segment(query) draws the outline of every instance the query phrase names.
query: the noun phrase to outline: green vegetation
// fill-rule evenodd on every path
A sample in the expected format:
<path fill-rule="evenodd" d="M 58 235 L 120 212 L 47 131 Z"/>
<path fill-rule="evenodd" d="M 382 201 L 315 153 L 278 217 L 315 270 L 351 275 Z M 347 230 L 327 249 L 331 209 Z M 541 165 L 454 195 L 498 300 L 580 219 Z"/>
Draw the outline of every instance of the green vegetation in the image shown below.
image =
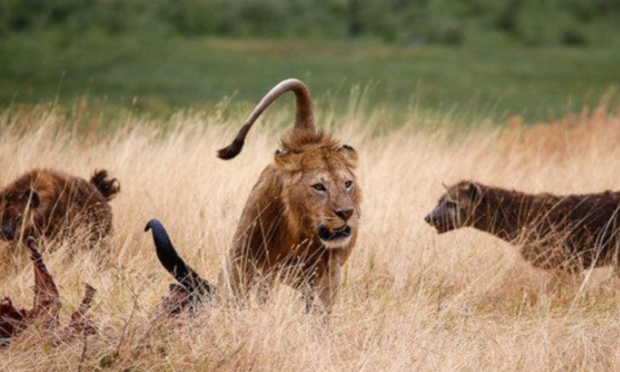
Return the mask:
<path fill-rule="evenodd" d="M 0 104 L 50 102 L 58 99 L 61 104 L 71 104 L 77 98 L 87 98 L 91 104 L 165 114 L 180 108 L 201 108 L 232 96 L 234 102 L 255 102 L 276 82 L 287 77 L 299 77 L 308 82 L 315 96 L 322 98 L 329 94 L 337 106 L 346 107 L 352 86 L 371 87 L 367 92 L 368 108 L 380 104 L 400 112 L 414 105 L 424 109 L 440 110 L 462 109 L 474 114 L 512 115 L 523 114 L 530 119 L 542 119 L 565 110 L 598 104 L 603 96 L 620 82 L 620 50 L 596 48 L 586 50 L 565 48 L 513 48 L 464 47 L 460 48 L 387 46 L 369 42 L 281 42 L 210 39 L 110 37 L 79 37 L 68 40 L 63 35 L 38 33 L 5 38 L 0 46 Z"/>
<path fill-rule="evenodd" d="M 411 106 L 432 110 L 455 110 L 459 114 L 504 116 L 518 114 L 532 121 L 597 104 L 620 83 L 620 0 L 328 0 L 324 1 L 308 0 L 8 0 L 0 2 L 0 106 L 56 102 L 71 108 L 78 98 L 91 106 L 113 114 L 127 110 L 165 115 L 180 108 L 204 108 L 231 97 L 233 104 L 255 102 L 276 82 L 287 77 L 300 77 L 308 83 L 316 97 L 333 100 L 336 109 L 347 106 L 352 86 L 368 87 L 366 108 L 384 105 L 396 116 L 406 115 Z"/>
<path fill-rule="evenodd" d="M 264 38 L 372 38 L 390 41 L 458 45 L 456 44 L 487 42 L 491 34 L 503 41 L 532 45 L 564 44 L 569 45 L 602 44 L 609 35 L 619 36 L 620 0 L 343 0 L 83 0 L 5 0 L 0 5 L 0 32 L 11 33 L 55 29 L 71 34 L 102 32 L 110 35 L 129 34 L 200 36 L 214 36 Z"/>

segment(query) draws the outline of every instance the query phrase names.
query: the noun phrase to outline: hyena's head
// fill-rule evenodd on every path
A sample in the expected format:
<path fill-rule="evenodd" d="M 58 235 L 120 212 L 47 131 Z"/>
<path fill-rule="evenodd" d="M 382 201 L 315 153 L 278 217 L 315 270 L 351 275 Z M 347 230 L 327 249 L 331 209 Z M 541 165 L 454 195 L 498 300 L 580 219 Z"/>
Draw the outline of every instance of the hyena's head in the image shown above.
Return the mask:
<path fill-rule="evenodd" d="M 0 194 L 0 210 L 1 214 L 0 227 L 0 238 L 9 241 L 19 238 L 23 227 L 25 228 L 32 213 L 30 213 L 40 206 L 40 198 L 37 192 L 31 189 L 24 190 L 8 190 Z"/>
<path fill-rule="evenodd" d="M 463 227 L 472 226 L 476 218 L 476 210 L 480 203 L 482 191 L 480 185 L 470 181 L 462 181 L 452 187 L 446 187 L 446 193 L 442 195 L 436 207 L 425 217 L 425 221 L 436 229 L 439 234 Z"/>

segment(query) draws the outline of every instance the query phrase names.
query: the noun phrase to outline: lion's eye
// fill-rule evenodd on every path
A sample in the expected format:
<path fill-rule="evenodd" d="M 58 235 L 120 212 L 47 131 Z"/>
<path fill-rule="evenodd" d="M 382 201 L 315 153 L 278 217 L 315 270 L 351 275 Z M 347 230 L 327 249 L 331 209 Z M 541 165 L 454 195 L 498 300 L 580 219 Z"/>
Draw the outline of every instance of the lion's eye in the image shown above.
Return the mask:
<path fill-rule="evenodd" d="M 320 192 L 326 192 L 327 190 L 327 189 L 324 184 L 320 183 L 316 183 L 311 186 L 313 188 L 317 191 Z"/>
<path fill-rule="evenodd" d="M 351 180 L 347 180 L 345 183 L 345 187 L 348 189 L 350 189 L 353 185 L 353 181 Z"/>
<path fill-rule="evenodd" d="M 457 205 L 455 202 L 451 201 L 447 201 L 445 204 L 447 208 L 454 209 L 456 209 Z"/>

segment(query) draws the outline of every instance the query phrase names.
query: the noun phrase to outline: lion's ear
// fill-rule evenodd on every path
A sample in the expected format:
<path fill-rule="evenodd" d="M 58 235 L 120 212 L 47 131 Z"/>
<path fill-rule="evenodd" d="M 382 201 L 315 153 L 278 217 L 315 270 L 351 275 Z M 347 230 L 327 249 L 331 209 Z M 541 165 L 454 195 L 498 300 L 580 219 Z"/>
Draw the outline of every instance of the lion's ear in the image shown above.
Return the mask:
<path fill-rule="evenodd" d="M 300 169 L 298 158 L 299 157 L 285 149 L 277 149 L 274 158 L 276 166 L 281 169 L 287 171 L 295 171 Z"/>
<path fill-rule="evenodd" d="M 343 152 L 346 156 L 348 160 L 351 164 L 352 166 L 356 166 L 358 161 L 358 154 L 357 152 L 352 146 L 345 144 L 338 150 Z"/>
<path fill-rule="evenodd" d="M 284 149 L 277 149 L 274 155 L 276 158 L 288 155 L 288 150 Z"/>
<path fill-rule="evenodd" d="M 476 200 L 479 196 L 481 193 L 480 187 L 475 183 L 473 182 L 466 182 L 462 187 L 462 189 L 471 200 Z"/>

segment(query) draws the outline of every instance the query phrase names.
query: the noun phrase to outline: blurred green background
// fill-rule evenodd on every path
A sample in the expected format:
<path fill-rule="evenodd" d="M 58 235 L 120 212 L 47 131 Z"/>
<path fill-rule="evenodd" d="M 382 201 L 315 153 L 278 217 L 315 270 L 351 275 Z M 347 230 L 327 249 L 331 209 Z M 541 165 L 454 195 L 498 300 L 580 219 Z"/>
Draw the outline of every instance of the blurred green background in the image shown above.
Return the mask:
<path fill-rule="evenodd" d="M 267 90 L 284 77 L 299 77 L 308 83 L 315 97 L 332 100 L 335 109 L 346 107 L 353 86 L 366 87 L 366 110 L 381 106 L 398 116 L 413 108 L 502 118 L 521 114 L 529 121 L 544 120 L 605 101 L 617 104 L 615 89 L 620 83 L 620 0 L 234 0 L 0 0 L 0 108 L 49 103 L 69 108 L 79 101 L 110 115 L 125 111 L 167 116 L 178 109 L 207 108 L 226 99 L 235 104 L 257 102 Z"/>

